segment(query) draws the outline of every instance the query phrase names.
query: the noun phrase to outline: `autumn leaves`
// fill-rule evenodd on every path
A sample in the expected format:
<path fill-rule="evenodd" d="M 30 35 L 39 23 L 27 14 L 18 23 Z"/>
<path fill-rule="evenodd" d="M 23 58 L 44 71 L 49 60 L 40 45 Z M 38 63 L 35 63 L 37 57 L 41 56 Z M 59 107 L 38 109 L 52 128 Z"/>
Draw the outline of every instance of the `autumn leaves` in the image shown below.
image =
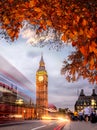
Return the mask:
<path fill-rule="evenodd" d="M 38 25 L 39 27 L 36 32 L 36 33 L 40 33 L 48 28 L 48 27 L 53 28 L 61 34 L 62 34 L 61 40 L 65 42 L 69 40 L 72 44 L 72 46 L 76 47 L 77 51 L 78 54 L 78 52 L 83 56 L 82 61 L 81 61 L 84 67 L 88 66 L 88 69 L 93 70 L 97 72 L 97 2 L 93 0 L 86 0 L 88 1 L 82 0 L 76 0 L 78 1 L 72 0 L 23 0 L 3 0 L 1 1 L 0 2 L 0 28 L 2 29 L 2 33 L 4 33 L 4 35 L 9 36 L 12 41 L 13 41 L 18 38 L 21 27 L 22 29 L 22 24 L 24 20 L 28 21 L 30 24 L 34 25 Z"/>

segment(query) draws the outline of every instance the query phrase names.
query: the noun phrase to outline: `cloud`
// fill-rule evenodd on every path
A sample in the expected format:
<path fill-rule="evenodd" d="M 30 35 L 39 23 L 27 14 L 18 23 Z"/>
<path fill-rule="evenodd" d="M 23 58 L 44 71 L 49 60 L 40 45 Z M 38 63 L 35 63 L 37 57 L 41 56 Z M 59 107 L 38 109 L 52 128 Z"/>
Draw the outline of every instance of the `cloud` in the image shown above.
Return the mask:
<path fill-rule="evenodd" d="M 49 94 L 48 92 L 49 99 L 49 103 L 54 103 L 56 106 L 61 107 L 66 107 L 66 105 L 72 109 L 77 99 L 81 89 L 85 89 L 85 93 L 90 94 L 91 94 L 91 90 L 92 90 L 94 86 L 90 84 L 89 84 L 87 80 L 80 79 L 79 81 L 71 83 L 68 83 L 65 79 L 65 77 L 60 74 L 60 71 L 62 66 L 62 62 L 70 53 L 72 49 L 70 45 L 68 46 L 70 47 L 66 46 L 61 51 L 49 50 L 47 47 L 41 48 L 34 47 L 30 44 L 26 44 L 27 40 L 23 40 L 22 38 L 16 42 L 10 45 L 11 44 L 6 44 L 6 42 L 2 41 L 3 43 L 0 44 L 0 53 L 5 59 L 9 61 L 10 65 L 11 64 L 21 72 L 32 84 L 31 88 L 33 88 L 35 92 L 36 84 L 35 85 L 36 78 L 35 80 L 36 72 L 39 66 L 39 62 L 41 57 L 41 52 L 43 52 L 44 61 L 46 66 L 46 69 L 48 73 L 48 86 Z M 30 29 L 23 34 L 24 39 L 25 38 L 31 38 L 33 35 L 34 39 L 35 32 L 30 32 Z M 23 81 L 24 83 L 24 80 Z"/>
<path fill-rule="evenodd" d="M 29 51 L 28 53 L 27 51 L 27 56 L 31 58 L 39 56 L 37 52 L 32 53 L 34 52 L 33 51 Z"/>
<path fill-rule="evenodd" d="M 23 31 L 21 31 L 21 34 L 23 38 L 30 38 L 35 36 L 35 31 L 30 29 L 31 28 L 27 29 Z"/>
<path fill-rule="evenodd" d="M 43 31 L 40 33 L 36 33 L 39 28 L 38 26 L 32 26 L 26 22 L 25 22 L 24 26 L 20 33 L 20 36 L 25 39 L 26 39 L 26 43 L 30 43 L 34 46 L 38 46 L 42 47 L 46 45 L 51 49 L 52 48 L 56 49 L 57 50 L 58 50 L 64 47 L 65 44 L 64 43 L 61 39 L 61 35 L 53 29 L 52 28 L 48 28 L 48 30 Z"/>

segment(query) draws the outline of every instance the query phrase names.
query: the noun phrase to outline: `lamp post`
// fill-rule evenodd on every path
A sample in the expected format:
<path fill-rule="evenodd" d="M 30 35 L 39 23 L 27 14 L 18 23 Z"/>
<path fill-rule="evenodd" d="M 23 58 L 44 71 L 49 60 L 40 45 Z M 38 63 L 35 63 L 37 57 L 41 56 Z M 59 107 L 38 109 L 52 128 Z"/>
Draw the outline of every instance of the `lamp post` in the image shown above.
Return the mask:
<path fill-rule="evenodd" d="M 37 111 L 37 118 L 38 120 L 39 113 Z"/>
<path fill-rule="evenodd" d="M 26 118 L 26 110 L 22 111 L 24 112 L 24 121 Z"/>
<path fill-rule="evenodd" d="M 95 108 L 95 100 L 93 99 L 91 99 L 91 105 L 94 110 Z"/>
<path fill-rule="evenodd" d="M 19 106 L 22 106 L 24 103 L 23 99 L 17 99 L 15 103 L 17 106 L 17 114 L 22 114 L 22 108 Z M 20 108 L 21 111 L 19 111 Z"/>

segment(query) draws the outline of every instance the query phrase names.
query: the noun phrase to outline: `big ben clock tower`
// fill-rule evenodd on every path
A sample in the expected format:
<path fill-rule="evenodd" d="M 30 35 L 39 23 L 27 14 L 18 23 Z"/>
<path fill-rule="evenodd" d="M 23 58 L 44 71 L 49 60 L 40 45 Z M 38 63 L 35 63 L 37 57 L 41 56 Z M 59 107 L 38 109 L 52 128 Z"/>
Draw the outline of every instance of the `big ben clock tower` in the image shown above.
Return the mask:
<path fill-rule="evenodd" d="M 39 64 L 39 68 L 36 73 L 36 108 L 37 118 L 41 118 L 42 116 L 46 116 L 48 113 L 49 112 L 45 109 L 48 108 L 48 78 L 47 71 L 45 69 L 45 64 L 43 59 L 43 55 L 41 55 L 41 59 Z"/>

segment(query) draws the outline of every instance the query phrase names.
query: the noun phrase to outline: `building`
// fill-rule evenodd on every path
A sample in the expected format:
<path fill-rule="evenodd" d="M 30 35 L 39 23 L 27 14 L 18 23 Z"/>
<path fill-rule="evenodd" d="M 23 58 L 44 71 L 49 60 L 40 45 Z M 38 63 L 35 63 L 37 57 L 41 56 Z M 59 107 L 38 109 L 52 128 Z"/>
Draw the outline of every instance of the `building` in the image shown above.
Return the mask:
<path fill-rule="evenodd" d="M 41 59 L 39 64 L 39 68 L 36 73 L 36 112 L 37 118 L 42 118 L 40 117 L 48 115 L 48 111 L 46 110 L 48 107 L 48 76 L 47 72 L 45 68 L 45 65 L 44 60 L 42 55 L 41 54 Z"/>
<path fill-rule="evenodd" d="M 32 91 L 31 90 L 33 84 L 22 74 L 14 67 L 2 57 L 0 55 L 0 120 L 7 119 L 5 118 L 12 119 L 31 119 L 35 117 L 35 113 L 34 104 L 32 97 L 30 95 L 33 95 L 34 92 Z M 26 93 L 30 92 L 29 96 Z M 22 91 L 22 89 L 26 91 L 27 92 Z"/>
<path fill-rule="evenodd" d="M 95 86 L 95 92 L 97 95 L 97 86 Z"/>
<path fill-rule="evenodd" d="M 95 93 L 95 89 L 93 89 L 92 94 L 90 96 L 86 96 L 84 93 L 84 90 L 82 89 L 78 98 L 78 99 L 75 104 L 75 111 L 79 112 L 80 111 L 84 109 L 85 107 L 90 106 L 92 107 L 90 108 L 94 108 L 92 109 L 97 110 L 97 94 Z"/>
<path fill-rule="evenodd" d="M 11 119 L 30 119 L 34 118 L 35 114 L 34 116 L 34 104 L 29 100 L 25 100 L 25 96 L 27 99 L 26 95 L 23 94 L 22 96 L 22 93 L 18 93 L 17 88 L 13 88 L 12 86 L 9 86 L 3 82 L 0 82 L 0 119 L 2 119 L 2 120 L 6 118 Z"/>

